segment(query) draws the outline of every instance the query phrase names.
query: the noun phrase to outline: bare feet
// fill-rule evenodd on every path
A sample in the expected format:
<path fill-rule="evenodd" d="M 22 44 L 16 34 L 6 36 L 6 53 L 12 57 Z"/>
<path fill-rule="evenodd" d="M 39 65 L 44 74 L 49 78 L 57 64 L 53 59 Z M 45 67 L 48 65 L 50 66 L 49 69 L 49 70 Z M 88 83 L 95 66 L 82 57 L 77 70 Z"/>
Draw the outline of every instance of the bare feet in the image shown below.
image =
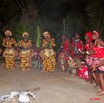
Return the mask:
<path fill-rule="evenodd" d="M 101 92 L 96 95 L 100 96 L 104 96 L 104 91 L 101 91 Z"/>

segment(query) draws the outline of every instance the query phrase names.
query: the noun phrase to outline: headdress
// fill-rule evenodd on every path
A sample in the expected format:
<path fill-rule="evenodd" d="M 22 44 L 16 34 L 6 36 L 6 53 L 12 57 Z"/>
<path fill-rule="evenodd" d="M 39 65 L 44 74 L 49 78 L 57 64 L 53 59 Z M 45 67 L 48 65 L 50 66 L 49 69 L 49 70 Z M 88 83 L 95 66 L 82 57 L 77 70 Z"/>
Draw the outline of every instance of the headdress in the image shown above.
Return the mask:
<path fill-rule="evenodd" d="M 10 30 L 7 30 L 3 33 L 6 35 L 8 35 L 8 33 L 11 37 L 12 33 Z"/>
<path fill-rule="evenodd" d="M 98 36 L 99 36 L 99 33 L 98 32 L 94 30 L 93 33 Z"/>
<path fill-rule="evenodd" d="M 92 40 L 92 32 L 86 32 L 86 34 L 89 38 L 91 42 Z"/>
<path fill-rule="evenodd" d="M 48 37 L 50 37 L 50 33 L 46 31 L 46 32 L 43 33 L 43 36 Z"/>
<path fill-rule="evenodd" d="M 30 35 L 26 32 L 25 31 L 22 35 L 22 37 L 28 36 Z"/>

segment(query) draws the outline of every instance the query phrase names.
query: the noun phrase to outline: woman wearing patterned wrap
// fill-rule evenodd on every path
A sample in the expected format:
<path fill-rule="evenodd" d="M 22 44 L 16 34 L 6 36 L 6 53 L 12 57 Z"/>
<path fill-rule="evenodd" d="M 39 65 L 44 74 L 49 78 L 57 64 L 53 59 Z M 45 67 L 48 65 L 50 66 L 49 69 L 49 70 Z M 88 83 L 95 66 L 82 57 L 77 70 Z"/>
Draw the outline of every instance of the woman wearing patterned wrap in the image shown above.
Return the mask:
<path fill-rule="evenodd" d="M 22 71 L 29 70 L 30 70 L 31 66 L 32 66 L 31 61 L 31 59 L 33 55 L 33 51 L 31 49 L 32 45 L 32 41 L 30 40 L 28 40 L 29 34 L 26 32 L 25 31 L 22 35 L 23 39 L 20 41 L 19 45 L 21 49 L 20 53 L 19 57 L 20 56 L 21 61 L 20 68 Z"/>
<path fill-rule="evenodd" d="M 3 53 L 3 55 L 5 58 L 5 68 L 9 70 L 12 70 L 15 66 L 15 58 L 18 54 L 18 52 L 13 48 L 17 47 L 17 44 L 15 39 L 10 37 L 12 36 L 12 32 L 9 30 L 6 30 L 4 34 L 5 34 L 5 38 L 3 38 L 3 43 L 2 44 L 4 48 L 5 46 L 5 49 Z"/>
<path fill-rule="evenodd" d="M 44 50 L 41 50 L 40 55 L 42 59 L 43 69 L 43 71 L 49 71 L 47 72 L 54 71 L 56 63 L 55 56 L 56 55 L 54 51 L 53 50 L 54 45 L 55 47 L 54 38 L 51 38 L 51 37 L 49 32 L 44 32 L 43 35 L 44 37 L 42 46 Z"/>

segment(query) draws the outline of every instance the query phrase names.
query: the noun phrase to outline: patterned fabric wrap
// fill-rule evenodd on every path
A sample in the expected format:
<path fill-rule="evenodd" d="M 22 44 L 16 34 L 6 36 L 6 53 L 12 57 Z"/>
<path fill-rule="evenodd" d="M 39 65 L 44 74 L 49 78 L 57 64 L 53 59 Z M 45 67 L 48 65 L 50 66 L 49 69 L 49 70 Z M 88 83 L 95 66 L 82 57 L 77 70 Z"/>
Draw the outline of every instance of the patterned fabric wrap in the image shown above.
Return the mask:
<path fill-rule="evenodd" d="M 17 46 L 16 40 L 14 38 L 10 38 L 10 40 L 8 40 L 5 38 L 3 38 L 3 42 L 2 45 L 6 48 L 12 48 L 13 46 Z"/>
<path fill-rule="evenodd" d="M 89 79 L 88 73 L 88 69 L 86 65 L 82 66 L 80 69 L 79 67 L 78 75 L 80 78 L 85 79 Z"/>
<path fill-rule="evenodd" d="M 104 62 L 104 58 L 99 58 L 101 59 L 97 59 L 93 60 L 93 64 L 91 65 L 95 65 L 101 63 L 103 60 Z M 100 69 L 98 70 L 104 71 L 104 65 L 97 68 Z"/>
<path fill-rule="evenodd" d="M 50 38 L 50 40 L 48 41 L 45 39 L 43 39 L 43 45 L 42 43 L 43 48 L 45 48 L 43 51 L 42 49 L 43 53 L 41 53 L 42 61 L 43 67 L 43 71 L 50 71 L 48 72 L 53 71 L 54 71 L 56 65 L 55 52 L 52 48 L 55 46 L 54 39 L 55 38 Z"/>
<path fill-rule="evenodd" d="M 15 53 L 14 49 L 5 49 L 3 55 L 5 58 L 5 68 L 8 70 L 12 70 L 15 66 Z"/>
<path fill-rule="evenodd" d="M 49 57 L 45 56 L 44 55 L 44 59 L 42 63 L 43 65 L 43 71 L 54 71 L 56 63 L 55 57 L 53 55 Z"/>
<path fill-rule="evenodd" d="M 29 70 L 27 69 L 31 68 L 32 64 L 31 63 L 31 59 L 33 55 L 32 51 L 30 50 L 21 50 L 20 55 L 20 62 L 21 60 L 20 66 L 21 70 Z"/>

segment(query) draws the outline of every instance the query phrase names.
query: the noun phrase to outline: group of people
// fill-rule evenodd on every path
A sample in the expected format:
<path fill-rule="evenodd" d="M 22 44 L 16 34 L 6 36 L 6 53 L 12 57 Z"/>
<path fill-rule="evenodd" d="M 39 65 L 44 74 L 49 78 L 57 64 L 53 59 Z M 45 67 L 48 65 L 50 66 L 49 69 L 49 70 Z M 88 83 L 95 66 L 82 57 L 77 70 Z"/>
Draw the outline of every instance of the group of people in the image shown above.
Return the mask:
<path fill-rule="evenodd" d="M 62 53 L 61 51 L 59 57 L 62 57 L 64 53 L 65 59 L 66 60 L 69 67 L 69 71 L 71 68 L 71 67 L 75 67 L 73 68 L 77 70 L 76 71 L 77 76 L 81 78 L 87 80 L 85 81 L 90 81 L 90 83 L 93 83 L 93 81 L 100 90 L 98 93 L 98 95 L 104 95 L 104 42 L 103 38 L 101 38 L 98 32 L 94 30 L 93 32 L 86 32 L 85 34 L 85 38 L 84 42 L 80 39 L 80 35 L 77 33 L 75 34 L 75 38 L 71 38 L 71 40 L 68 40 L 64 34 L 63 37 L 63 42 L 62 49 L 63 47 Z M 61 66 L 63 66 L 62 64 Z"/>
<path fill-rule="evenodd" d="M 77 33 L 75 34 L 75 38 L 71 38 L 70 40 L 65 36 L 67 35 L 62 35 L 62 43 L 57 54 L 54 50 L 55 45 L 54 38 L 52 38 L 50 33 L 46 31 L 46 32 L 43 33 L 42 46 L 39 52 L 36 50 L 36 46 L 34 51 L 33 46 L 34 48 L 32 40 L 29 40 L 29 34 L 26 32 L 25 31 L 22 35 L 22 40 L 18 41 L 20 42 L 18 44 L 14 38 L 12 38 L 12 33 L 9 29 L 4 32 L 5 36 L 3 39 L 2 45 L 5 49 L 4 50 L 0 49 L 0 53 L 3 52 L 4 62 L 4 66 L 7 70 L 11 70 L 15 69 L 15 58 L 18 57 L 19 57 L 20 61 L 20 68 L 22 71 L 29 70 L 33 67 L 32 62 L 36 62 L 37 61 L 32 61 L 32 58 L 38 59 L 42 61 L 40 65 L 42 65 L 42 71 L 49 72 L 51 72 L 55 70 L 57 64 L 57 68 L 64 70 L 62 71 L 67 71 L 71 69 L 72 66 L 75 70 L 76 68 L 76 75 L 77 75 L 81 78 L 85 79 L 86 81 L 95 82 L 96 86 L 100 88 L 99 96 L 100 95 L 104 95 L 104 40 L 100 38 L 100 36 L 98 32 L 94 30 L 93 32 L 86 32 L 85 34 L 85 38 L 84 42 L 80 39 L 80 35 Z"/>
<path fill-rule="evenodd" d="M 33 43 L 32 40 L 29 40 L 29 34 L 26 32 L 25 31 L 22 35 L 22 40 L 21 40 L 17 43 L 15 39 L 12 36 L 12 32 L 9 30 L 7 30 L 4 32 L 5 36 L 3 39 L 2 44 L 3 48 L 4 46 L 4 51 L 0 48 L 0 53 L 2 53 L 3 51 L 4 62 L 4 66 L 6 69 L 11 71 L 16 68 L 15 58 L 18 57 L 19 57 L 20 61 L 20 68 L 22 71 L 29 70 L 31 69 L 34 63 L 32 62 L 36 62 L 35 60 L 41 59 L 41 61 L 42 61 L 40 65 L 42 65 L 42 70 L 45 71 L 53 71 L 55 70 L 56 62 L 55 55 L 56 55 L 54 51 L 53 50 L 54 45 L 55 47 L 54 38 L 51 38 L 51 36 L 49 32 L 44 32 L 43 35 L 43 41 L 40 53 L 38 53 L 37 49 L 36 51 L 36 47 Z"/>

